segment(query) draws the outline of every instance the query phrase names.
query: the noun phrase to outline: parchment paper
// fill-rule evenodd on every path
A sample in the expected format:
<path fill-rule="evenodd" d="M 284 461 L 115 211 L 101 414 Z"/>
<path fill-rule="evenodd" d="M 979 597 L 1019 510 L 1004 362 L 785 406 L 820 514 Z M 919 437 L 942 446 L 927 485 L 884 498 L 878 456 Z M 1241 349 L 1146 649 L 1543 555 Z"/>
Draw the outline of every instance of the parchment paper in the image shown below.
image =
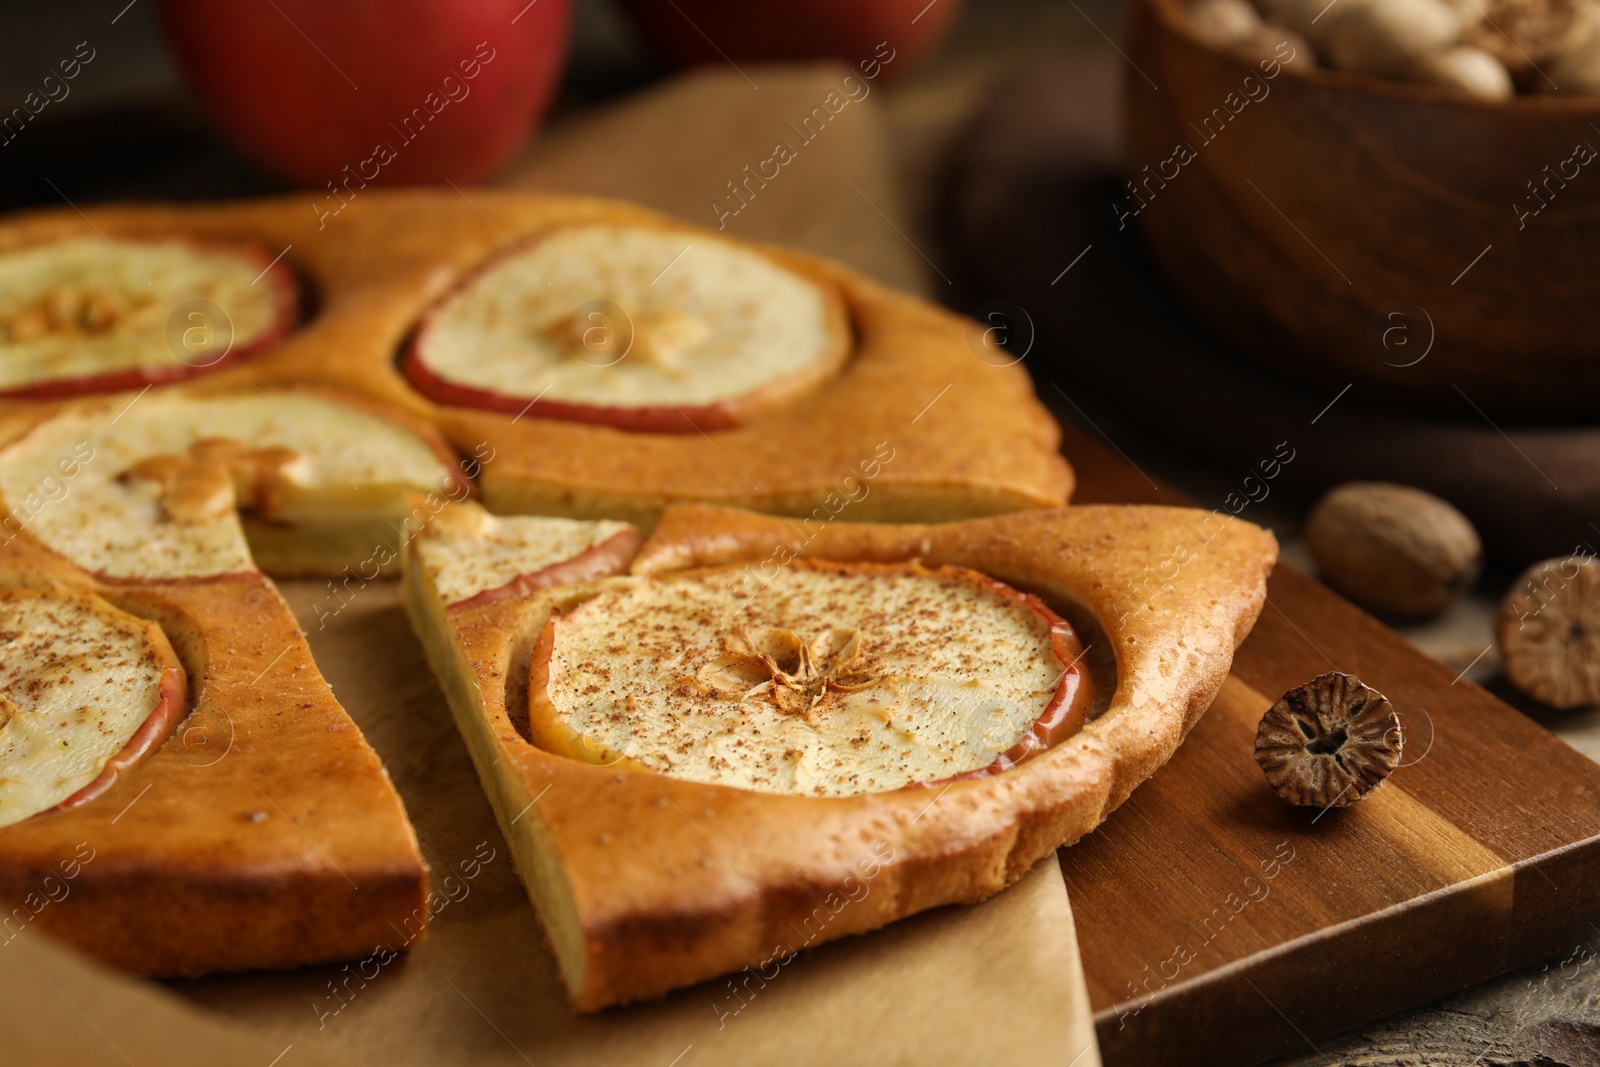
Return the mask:
<path fill-rule="evenodd" d="M 559 125 L 540 138 L 501 176 L 500 185 L 628 199 L 743 239 L 781 243 L 840 260 L 892 286 L 914 292 L 925 291 L 926 265 L 911 239 L 885 151 L 885 130 L 879 116 L 882 82 L 844 65 L 803 66 L 775 65 L 699 69 L 582 118 Z"/>
<path fill-rule="evenodd" d="M 281 585 L 308 634 L 317 663 L 389 769 L 416 827 L 437 895 L 444 875 L 456 873 L 458 889 L 434 919 L 429 938 L 367 980 L 340 966 L 161 983 L 131 981 L 84 962 L 30 930 L 0 949 L 0 1061 L 33 1064 L 324 1064 L 632 1064 L 692 1067 L 710 1064 L 1048 1064 L 1088 1067 L 1099 1062 L 1064 884 L 1053 855 L 1006 893 L 975 907 L 947 908 L 807 952 L 761 989 L 733 991 L 725 981 L 710 982 L 655 1002 L 577 1018 L 568 1011 L 554 965 L 489 807 L 390 582 L 371 583 L 330 617 L 330 593 L 317 581 Z M 709 198 L 745 163 L 767 158 L 786 121 L 819 106 L 845 69 L 758 68 L 693 74 L 555 135 L 512 171 L 516 184 L 624 196 L 715 226 Z M 906 289 L 921 286 L 915 251 L 896 230 L 898 209 L 870 96 L 847 105 L 727 226 L 739 236 L 784 241 L 841 258 Z"/>

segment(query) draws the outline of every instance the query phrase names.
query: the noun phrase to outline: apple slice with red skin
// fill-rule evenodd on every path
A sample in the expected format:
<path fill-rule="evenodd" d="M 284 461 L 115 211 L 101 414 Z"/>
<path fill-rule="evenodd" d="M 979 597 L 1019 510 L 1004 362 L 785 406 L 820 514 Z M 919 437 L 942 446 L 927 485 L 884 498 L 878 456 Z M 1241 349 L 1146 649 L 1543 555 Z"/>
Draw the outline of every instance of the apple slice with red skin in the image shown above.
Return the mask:
<path fill-rule="evenodd" d="M 266 284 L 274 302 L 273 324 L 243 345 L 235 344 L 224 356 L 202 365 L 181 363 L 125 367 L 100 373 L 48 379 L 21 386 L 0 388 L 0 399 L 44 400 L 134 390 L 148 386 L 172 384 L 206 375 L 256 356 L 285 338 L 299 323 L 302 305 L 300 285 L 292 269 L 283 260 L 262 246 L 250 243 L 186 237 L 179 242 L 211 252 L 231 254 L 251 260 L 262 272 L 256 284 Z"/>
<path fill-rule="evenodd" d="M 1063 670 L 1050 700 L 1021 739 L 986 766 L 935 780 L 909 783 L 902 789 L 921 789 L 1001 774 L 1074 735 L 1085 724 L 1096 693 L 1093 681 L 1078 666 L 1086 652 L 1071 625 L 1038 598 L 983 574 L 968 572 L 994 594 L 1036 613 L 1049 627 L 1051 650 Z M 573 738 L 559 738 L 540 725 L 561 720 L 547 693 L 559 614 L 545 621 L 530 656 L 529 721 L 534 743 L 552 753 L 590 762 L 586 755 L 601 755 L 605 766 L 629 772 L 655 773 L 653 769 L 581 734 Z M 894 565 L 864 564 L 860 568 L 869 574 Z M 963 571 L 967 568 L 940 568 Z"/>
<path fill-rule="evenodd" d="M 525 238 L 514 248 L 496 253 L 466 275 L 422 317 L 405 347 L 399 365 L 404 378 L 422 395 L 440 404 L 538 418 L 607 426 L 628 432 L 667 434 L 710 432 L 738 427 L 806 395 L 840 371 L 849 357 L 851 330 L 841 297 L 823 287 L 821 293 L 829 345 L 804 367 L 776 376 L 745 392 L 704 403 L 689 404 L 605 405 L 545 398 L 541 392 L 536 395 L 511 395 L 481 386 L 466 384 L 443 375 L 430 366 L 427 351 L 429 338 L 440 314 L 479 280 L 516 257 L 527 258 L 522 249 L 559 231 L 560 227 Z M 815 286 L 816 279 L 802 278 Z"/>
<path fill-rule="evenodd" d="M 447 610 L 453 611 L 486 606 L 500 601 L 528 596 L 536 592 L 564 585 L 570 585 L 624 573 L 643 542 L 643 538 L 637 529 L 629 527 L 565 560 L 519 576 L 501 585 L 449 604 Z"/>
<path fill-rule="evenodd" d="M 542 399 L 529 400 L 447 380 L 428 367 L 418 355 L 414 340 L 408 348 L 402 368 L 405 377 L 418 392 L 441 404 L 531 417 L 608 426 L 629 432 L 662 434 L 707 432 L 732 428 L 748 420 L 740 415 L 742 409 L 753 405 L 741 403 L 743 397 L 707 405 L 634 407 L 589 405 Z"/>
<path fill-rule="evenodd" d="M 812 382 L 788 379 L 771 387 L 706 405 L 663 405 L 632 407 L 581 404 L 542 399 L 528 400 L 450 381 L 428 368 L 416 355 L 413 344 L 402 367 L 406 378 L 422 395 L 446 405 L 557 420 L 608 426 L 628 432 L 670 434 L 726 430 L 745 424 L 762 411 L 781 405 L 788 397 L 802 395 L 812 387 Z M 831 372 L 818 373 L 818 380 Z"/>
<path fill-rule="evenodd" d="M 147 631 L 155 654 L 163 663 L 156 707 L 119 751 L 109 759 L 98 776 L 50 810 L 65 811 L 94 799 L 113 787 L 124 772 L 130 770 L 166 742 L 188 711 L 188 688 L 186 675 L 164 633 L 153 622 Z"/>

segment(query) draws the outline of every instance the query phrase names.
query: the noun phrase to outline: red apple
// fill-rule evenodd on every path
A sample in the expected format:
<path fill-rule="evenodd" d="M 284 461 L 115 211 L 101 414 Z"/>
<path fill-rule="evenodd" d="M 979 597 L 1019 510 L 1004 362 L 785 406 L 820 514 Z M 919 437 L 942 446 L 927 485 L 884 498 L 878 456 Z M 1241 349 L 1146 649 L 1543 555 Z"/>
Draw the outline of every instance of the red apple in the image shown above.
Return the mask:
<path fill-rule="evenodd" d="M 899 77 L 942 43 L 964 0 L 693 0 L 622 0 L 622 4 L 649 44 L 667 60 L 678 65 L 748 61 L 837 58 L 869 77 Z"/>
<path fill-rule="evenodd" d="M 300 184 L 318 188 L 330 183 L 353 192 L 366 185 L 478 181 L 511 156 L 548 106 L 564 62 L 570 19 L 569 0 L 162 0 L 165 31 L 197 95 L 237 148 L 268 170 Z"/>

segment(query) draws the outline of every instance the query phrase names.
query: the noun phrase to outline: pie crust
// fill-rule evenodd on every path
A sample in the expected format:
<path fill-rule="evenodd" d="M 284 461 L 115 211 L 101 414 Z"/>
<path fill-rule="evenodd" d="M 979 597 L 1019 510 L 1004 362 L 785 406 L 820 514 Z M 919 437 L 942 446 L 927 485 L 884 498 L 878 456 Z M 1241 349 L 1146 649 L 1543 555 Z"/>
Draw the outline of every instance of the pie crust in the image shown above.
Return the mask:
<path fill-rule="evenodd" d="M 728 972 L 776 966 L 804 946 L 875 928 L 930 907 L 981 900 L 1012 883 L 1049 851 L 1086 835 L 1168 759 L 1223 684 L 1235 649 L 1257 617 L 1277 550 L 1272 534 L 1244 522 L 1190 509 L 1104 506 L 1026 512 L 940 525 L 896 526 L 836 522 L 808 531 L 790 521 L 722 507 L 670 508 L 631 564 L 635 575 L 745 562 L 753 572 L 798 558 L 968 567 L 1038 596 L 1071 620 L 1087 645 L 1115 656 L 1084 658 L 1108 702 L 1075 735 L 1003 774 L 839 799 L 772 795 L 596 765 L 543 752 L 525 736 L 529 652 L 552 613 L 590 596 L 591 585 L 548 590 L 470 610 L 449 610 L 433 585 L 408 566 L 405 597 L 557 957 L 573 1003 L 582 1012 L 644 998 Z"/>
<path fill-rule="evenodd" d="M 396 362 L 428 309 L 517 238 L 553 227 L 601 223 L 703 233 L 639 207 L 601 200 L 482 190 L 459 192 L 363 190 L 337 214 L 321 218 L 298 196 L 229 205 L 108 207 L 33 213 L 0 224 L 0 251 L 67 236 L 156 237 L 178 232 L 249 242 L 280 251 L 317 297 L 318 311 L 298 330 L 268 352 L 203 379 L 205 386 L 316 380 L 431 419 L 460 453 L 486 455 L 480 482 L 483 501 L 494 512 L 620 519 L 648 528 L 669 503 L 712 502 L 828 521 L 940 521 L 1065 503 L 1072 489 L 1072 472 L 1059 454 L 1059 432 L 1020 365 L 1001 366 L 976 340 L 971 321 L 880 285 L 837 264 L 795 252 L 762 246 L 759 254 L 841 297 L 855 343 L 838 374 L 729 430 L 662 434 L 435 404 L 411 387 Z"/>

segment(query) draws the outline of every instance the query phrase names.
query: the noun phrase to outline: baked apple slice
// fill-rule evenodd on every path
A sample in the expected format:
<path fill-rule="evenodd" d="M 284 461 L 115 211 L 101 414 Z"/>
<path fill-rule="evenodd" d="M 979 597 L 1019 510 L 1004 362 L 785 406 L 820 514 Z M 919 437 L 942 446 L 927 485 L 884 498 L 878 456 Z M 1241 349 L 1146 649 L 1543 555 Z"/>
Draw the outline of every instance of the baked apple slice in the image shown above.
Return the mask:
<path fill-rule="evenodd" d="M 290 269 L 265 248 L 249 243 L 190 238 L 144 239 L 87 236 L 62 239 L 0 253 L 0 397 L 50 398 L 133 389 L 191 378 L 254 355 L 286 335 L 299 319 L 299 285 Z"/>
<path fill-rule="evenodd" d="M 279 574 L 337 574 L 421 527 L 449 499 L 463 498 L 468 491 L 443 443 L 388 414 L 317 389 L 278 389 L 199 394 L 183 390 L 73 402 L 23 431 L 0 451 L 0 494 L 11 508 L 3 523 L 11 536 L 24 531 L 90 573 L 116 579 L 186 578 L 267 570 Z M 425 494 L 438 503 L 431 507 L 413 503 Z"/>
<path fill-rule="evenodd" d="M 642 536 L 631 524 L 609 520 L 587 521 L 553 517 L 517 516 L 499 517 L 470 502 L 445 507 L 415 540 L 411 556 L 451 611 L 478 608 L 558 586 L 574 584 L 623 573 L 642 544 Z"/>
<path fill-rule="evenodd" d="M 423 318 L 403 359 L 404 374 L 421 393 L 440 403 L 546 418 L 601 424 L 636 432 L 671 433 L 718 430 L 746 423 L 803 395 L 840 371 L 851 344 L 842 299 L 830 284 L 803 276 L 759 251 L 703 233 L 644 226 L 576 225 L 545 230 L 491 259 Z"/>
<path fill-rule="evenodd" d="M 93 595 L 13 587 L 0 592 L 0 764 L 0 826 L 6 826 L 52 808 L 66 809 L 90 800 L 114 785 L 120 774 L 164 743 L 187 710 L 187 678 L 161 627 L 131 615 Z"/>
<path fill-rule="evenodd" d="M 1000 772 L 1070 735 L 1084 723 L 1093 688 L 1077 664 L 1084 650 L 1068 624 L 1038 600 L 964 567 L 927 568 L 913 561 L 900 564 L 796 562 L 777 570 L 748 598 L 730 597 L 746 568 L 725 567 L 614 582 L 546 623 L 533 651 L 529 687 L 530 736 L 535 744 L 558 755 L 768 793 L 843 797 Z"/>

